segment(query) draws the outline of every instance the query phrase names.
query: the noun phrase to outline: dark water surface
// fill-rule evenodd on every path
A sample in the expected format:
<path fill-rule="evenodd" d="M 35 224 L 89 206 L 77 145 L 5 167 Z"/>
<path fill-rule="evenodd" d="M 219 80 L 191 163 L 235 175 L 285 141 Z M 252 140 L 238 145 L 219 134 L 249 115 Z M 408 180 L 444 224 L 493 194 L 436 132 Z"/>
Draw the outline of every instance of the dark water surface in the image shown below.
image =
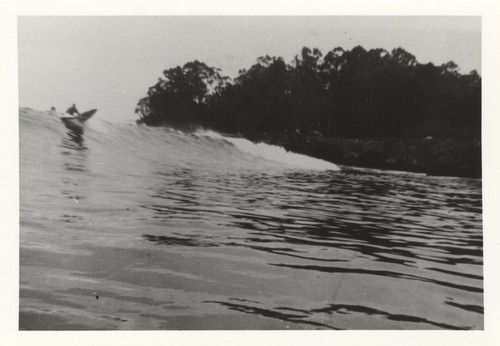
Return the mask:
<path fill-rule="evenodd" d="M 20 329 L 182 329 L 483 329 L 482 193 L 480 180 L 423 176 L 343 167 L 339 172 L 331 164 L 287 153 L 279 148 L 253 144 L 241 139 L 225 139 L 213 133 L 185 134 L 166 129 L 110 124 L 92 118 L 83 133 L 69 130 L 53 115 L 28 109 L 20 109 Z"/>

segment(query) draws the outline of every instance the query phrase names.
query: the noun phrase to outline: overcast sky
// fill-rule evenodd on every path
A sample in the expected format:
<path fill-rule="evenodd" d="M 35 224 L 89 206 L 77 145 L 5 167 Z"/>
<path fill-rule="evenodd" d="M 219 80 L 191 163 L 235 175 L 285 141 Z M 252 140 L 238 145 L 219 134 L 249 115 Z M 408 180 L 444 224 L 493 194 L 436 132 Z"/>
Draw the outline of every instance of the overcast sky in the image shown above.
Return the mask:
<path fill-rule="evenodd" d="M 481 17 L 359 17 L 212 17 L 123 17 L 68 17 L 18 17 L 19 106 L 45 110 L 53 106 L 63 111 L 75 102 L 80 111 L 98 107 L 100 117 L 113 121 L 130 121 L 138 118 L 134 113 L 136 103 L 157 80 L 165 70 L 195 59 L 220 68 L 223 74 L 234 77 L 240 69 L 247 68 L 254 64 L 257 57 L 267 54 L 282 57 L 288 62 L 305 46 L 319 49 L 324 53 L 338 46 L 348 49 L 361 44 L 365 49 L 382 48 L 389 50 L 400 46 L 415 55 L 420 64 L 430 62 L 439 65 L 451 60 L 457 63 L 462 73 L 468 73 L 474 69 L 481 73 Z"/>

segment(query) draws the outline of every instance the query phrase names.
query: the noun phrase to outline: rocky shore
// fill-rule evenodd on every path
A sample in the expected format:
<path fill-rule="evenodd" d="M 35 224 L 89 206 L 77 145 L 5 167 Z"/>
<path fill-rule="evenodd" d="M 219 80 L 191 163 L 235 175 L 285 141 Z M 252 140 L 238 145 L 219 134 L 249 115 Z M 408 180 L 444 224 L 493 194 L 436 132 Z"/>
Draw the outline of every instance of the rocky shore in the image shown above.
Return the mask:
<path fill-rule="evenodd" d="M 366 138 L 362 139 L 344 138 L 331 138 L 319 136 L 308 136 L 300 135 L 273 137 L 265 136 L 250 136 L 249 139 L 255 142 L 265 142 L 269 144 L 280 145 L 290 151 L 303 154 L 322 159 L 342 165 L 393 170 L 397 170 L 424 173 L 428 175 L 462 177 L 481 179 L 481 141 L 476 139 L 434 138 L 429 137 L 420 139 L 388 138 Z"/>

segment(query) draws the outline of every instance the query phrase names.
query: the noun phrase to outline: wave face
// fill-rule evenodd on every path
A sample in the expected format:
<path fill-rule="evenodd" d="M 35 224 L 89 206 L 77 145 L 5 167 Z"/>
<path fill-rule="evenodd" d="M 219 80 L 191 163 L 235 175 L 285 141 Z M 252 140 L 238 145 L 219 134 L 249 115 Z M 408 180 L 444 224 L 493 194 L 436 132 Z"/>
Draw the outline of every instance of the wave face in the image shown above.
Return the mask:
<path fill-rule="evenodd" d="M 99 119 L 99 113 L 80 130 L 66 128 L 56 115 L 25 108 L 19 110 L 20 138 L 20 329 L 167 329 L 258 329 L 484 329 L 483 314 L 482 190 L 480 180 L 434 177 L 350 168 L 287 152 L 281 148 L 222 136 L 214 132 L 184 133 L 170 129 L 111 124 Z"/>

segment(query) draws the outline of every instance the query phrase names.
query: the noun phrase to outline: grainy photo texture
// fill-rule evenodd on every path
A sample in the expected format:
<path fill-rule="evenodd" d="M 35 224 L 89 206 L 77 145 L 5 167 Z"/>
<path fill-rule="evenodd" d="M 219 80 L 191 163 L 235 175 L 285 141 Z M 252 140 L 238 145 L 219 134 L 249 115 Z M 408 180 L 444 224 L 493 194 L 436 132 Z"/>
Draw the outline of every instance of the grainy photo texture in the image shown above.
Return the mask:
<path fill-rule="evenodd" d="M 481 138 L 481 17 L 298 17 L 164 16 L 134 17 L 22 16 L 18 17 L 20 188 L 20 233 L 19 330 L 294 330 L 313 329 L 350 330 L 484 330 Z"/>

